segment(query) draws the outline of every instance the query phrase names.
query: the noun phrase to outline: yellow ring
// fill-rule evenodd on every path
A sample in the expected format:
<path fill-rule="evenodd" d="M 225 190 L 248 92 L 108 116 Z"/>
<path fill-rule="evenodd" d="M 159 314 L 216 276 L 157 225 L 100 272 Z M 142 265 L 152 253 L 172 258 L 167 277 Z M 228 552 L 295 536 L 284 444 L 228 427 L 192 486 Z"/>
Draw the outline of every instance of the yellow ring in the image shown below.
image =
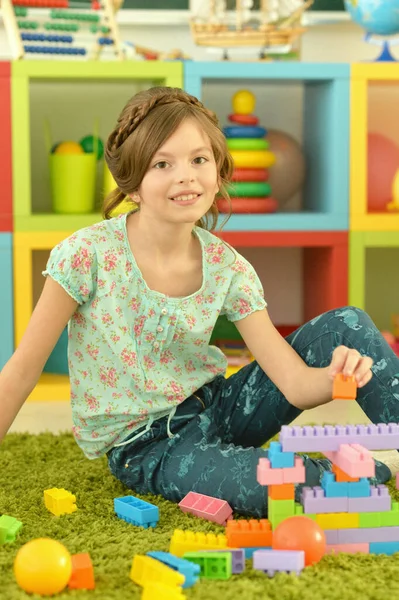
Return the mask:
<path fill-rule="evenodd" d="M 271 152 L 266 150 L 262 151 L 235 151 L 231 150 L 230 153 L 234 161 L 234 166 L 237 168 L 267 168 L 271 166 L 275 163 L 275 155 Z"/>

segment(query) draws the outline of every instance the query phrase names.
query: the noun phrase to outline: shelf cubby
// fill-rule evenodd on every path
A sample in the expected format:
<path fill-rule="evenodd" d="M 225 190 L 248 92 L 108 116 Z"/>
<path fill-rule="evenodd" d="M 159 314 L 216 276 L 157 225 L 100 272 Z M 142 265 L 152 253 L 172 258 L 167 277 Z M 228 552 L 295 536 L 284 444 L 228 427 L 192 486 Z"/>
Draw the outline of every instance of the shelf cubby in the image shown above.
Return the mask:
<path fill-rule="evenodd" d="M 0 232 L 0 269 L 2 285 L 2 291 L 0 297 L 0 370 L 11 356 L 14 349 L 14 327 L 13 304 L 13 287 L 12 254 L 12 233 Z"/>
<path fill-rule="evenodd" d="M 0 232 L 11 232 L 13 229 L 12 196 L 11 139 L 11 67 L 9 62 L 0 62 L 0 191 Z"/>

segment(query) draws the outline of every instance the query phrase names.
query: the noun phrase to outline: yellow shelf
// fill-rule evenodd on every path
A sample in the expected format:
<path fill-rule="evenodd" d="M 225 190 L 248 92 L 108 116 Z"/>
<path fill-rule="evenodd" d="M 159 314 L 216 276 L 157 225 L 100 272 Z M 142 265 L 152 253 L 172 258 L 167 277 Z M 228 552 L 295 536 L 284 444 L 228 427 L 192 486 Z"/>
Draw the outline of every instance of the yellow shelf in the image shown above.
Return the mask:
<path fill-rule="evenodd" d="M 394 232 L 398 232 L 398 240 L 399 238 L 399 213 L 391 213 L 383 214 L 379 213 L 367 214 L 351 214 L 350 223 L 350 231 L 359 231 Z"/>
<path fill-rule="evenodd" d="M 69 377 L 66 375 L 43 374 L 28 399 L 28 401 L 47 401 L 51 402 L 56 401 L 70 401 L 70 390 Z"/>

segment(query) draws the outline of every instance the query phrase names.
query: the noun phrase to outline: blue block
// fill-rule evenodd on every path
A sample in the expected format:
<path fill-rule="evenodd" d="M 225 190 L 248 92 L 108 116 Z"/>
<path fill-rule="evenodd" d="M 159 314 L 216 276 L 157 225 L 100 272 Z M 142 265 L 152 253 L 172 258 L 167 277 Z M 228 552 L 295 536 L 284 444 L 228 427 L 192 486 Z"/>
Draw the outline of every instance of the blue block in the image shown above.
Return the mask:
<path fill-rule="evenodd" d="M 347 482 L 336 482 L 336 478 L 334 473 L 330 472 L 324 472 L 322 476 L 321 482 L 321 486 L 323 489 L 326 497 L 332 498 L 347 497 L 348 495 L 348 486 Z"/>
<path fill-rule="evenodd" d="M 253 555 L 253 553 L 257 550 L 271 550 L 271 548 L 269 547 L 245 547 L 243 549 L 245 553 L 245 559 L 252 559 Z"/>
<path fill-rule="evenodd" d="M 371 487 L 368 478 L 360 478 L 359 482 L 348 482 L 348 497 L 354 498 L 369 497 L 371 494 Z"/>
<path fill-rule="evenodd" d="M 167 552 L 158 551 L 147 552 L 147 555 L 159 561 L 182 574 L 186 578 L 182 587 L 185 588 L 192 587 L 198 579 L 200 575 L 200 565 L 191 562 L 185 559 L 177 557 Z"/>
<path fill-rule="evenodd" d="M 14 347 L 14 325 L 13 302 L 13 270 L 12 265 L 13 261 L 12 254 L 12 233 L 0 233 L 0 268 L 2 287 L 0 298 L 0 371 L 13 353 Z"/>
<path fill-rule="evenodd" d="M 270 443 L 268 450 L 268 458 L 270 462 L 272 468 L 287 468 L 294 467 L 294 462 L 295 454 L 292 452 L 283 452 L 282 449 L 281 443 L 274 441 Z"/>
<path fill-rule="evenodd" d="M 371 542 L 369 546 L 369 552 L 375 554 L 384 554 L 391 555 L 399 551 L 399 541 L 392 541 L 390 542 Z"/>
<path fill-rule="evenodd" d="M 159 519 L 159 511 L 158 507 L 136 497 L 130 495 L 123 497 L 114 499 L 114 510 L 118 517 L 136 526 L 146 528 L 151 527 L 155 527 Z"/>

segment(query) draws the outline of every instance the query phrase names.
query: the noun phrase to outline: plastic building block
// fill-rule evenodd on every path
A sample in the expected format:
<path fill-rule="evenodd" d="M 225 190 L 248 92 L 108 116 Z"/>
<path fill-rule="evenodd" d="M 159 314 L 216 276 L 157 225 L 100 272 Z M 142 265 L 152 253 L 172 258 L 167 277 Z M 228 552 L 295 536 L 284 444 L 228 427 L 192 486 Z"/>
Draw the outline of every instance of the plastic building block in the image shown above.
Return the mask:
<path fill-rule="evenodd" d="M 377 486 L 371 486 L 371 495 L 368 497 L 354 498 L 352 497 L 348 498 L 348 512 L 351 513 L 356 512 L 360 513 L 365 512 L 382 512 L 391 510 L 392 502 L 388 488 L 384 485 L 379 485 Z"/>
<path fill-rule="evenodd" d="M 298 576 L 304 568 L 305 564 L 305 551 L 273 550 L 260 549 L 254 552 L 253 557 L 253 568 L 264 571 L 271 577 L 277 572 L 285 572 L 296 573 Z"/>
<path fill-rule="evenodd" d="M 332 425 L 320 426 L 282 426 L 279 438 L 283 451 L 304 452 L 337 452 L 342 444 L 359 444 L 370 450 L 387 449 L 399 449 L 399 423 L 391 423 L 389 424 Z"/>
<path fill-rule="evenodd" d="M 170 553 L 181 558 L 186 552 L 192 552 L 212 550 L 221 550 L 227 547 L 227 539 L 226 535 L 222 534 L 217 535 L 213 533 L 196 532 L 185 530 L 175 529 L 170 542 Z M 239 544 L 232 544 L 233 548 L 239 546 Z M 232 522 L 228 520 L 228 524 Z"/>
<path fill-rule="evenodd" d="M 245 559 L 252 559 L 253 557 L 254 552 L 261 549 L 266 549 L 270 550 L 273 548 L 269 547 L 265 548 L 265 547 L 261 546 L 263 547 L 253 547 L 245 548 L 243 549 L 245 553 Z"/>
<path fill-rule="evenodd" d="M 90 590 L 95 589 L 95 584 L 94 571 L 90 555 L 87 553 L 82 553 L 78 554 L 72 555 L 72 573 L 67 586 L 71 589 L 83 589 Z"/>
<path fill-rule="evenodd" d="M 149 556 L 139 555 L 135 555 L 133 559 L 132 565 L 130 573 L 130 578 L 139 585 L 144 586 L 151 581 L 157 581 L 172 587 L 182 586 L 184 583 L 184 575 L 170 568 L 159 561 Z"/>
<path fill-rule="evenodd" d="M 355 528 L 359 526 L 359 513 L 331 513 L 329 514 L 316 514 L 316 521 L 322 529 L 351 529 Z M 353 540 L 354 542 L 357 540 Z"/>
<path fill-rule="evenodd" d="M 295 463 L 294 467 L 290 468 L 283 468 L 283 483 L 304 483 L 306 478 L 305 475 L 305 469 L 302 457 L 295 457 Z"/>
<path fill-rule="evenodd" d="M 270 462 L 272 468 L 277 468 L 294 467 L 294 462 L 295 456 L 293 452 L 282 452 L 281 442 L 273 441 L 269 443 L 268 454 L 268 458 Z"/>
<path fill-rule="evenodd" d="M 257 480 L 259 484 L 267 486 L 272 485 L 279 485 L 284 483 L 283 476 L 283 469 L 272 468 L 271 465 L 270 460 L 263 457 L 259 459 L 257 467 Z"/>
<path fill-rule="evenodd" d="M 156 526 L 159 520 L 159 511 L 158 507 L 150 503 L 130 495 L 114 499 L 114 509 L 117 516 L 121 519 L 136 526 L 146 528 Z"/>
<path fill-rule="evenodd" d="M 379 513 L 378 512 L 380 524 L 381 527 L 399 526 L 399 502 L 392 502 L 391 511 Z"/>
<path fill-rule="evenodd" d="M 395 527 L 359 528 L 340 529 L 338 532 L 338 544 L 347 543 L 361 543 L 384 542 L 399 541 L 399 527 L 393 526 Z"/>
<path fill-rule="evenodd" d="M 346 473 L 336 465 L 334 463 L 332 466 L 332 472 L 335 474 L 336 482 L 356 482 L 360 479 L 356 477 L 352 477 Z"/>
<path fill-rule="evenodd" d="M 339 467 L 346 473 L 353 477 L 375 477 L 375 463 L 369 450 L 368 450 L 359 444 L 342 444 L 338 451 L 329 452 L 329 451 L 324 452 L 328 459 L 330 460 Z"/>
<path fill-rule="evenodd" d="M 15 518 L 7 515 L 2 515 L 0 518 L 0 545 L 7 543 L 11 543 L 15 541 L 17 534 L 21 527 L 22 527 L 23 523 Z"/>
<path fill-rule="evenodd" d="M 191 562 L 175 556 L 168 552 L 156 551 L 147 552 L 147 555 L 159 561 L 182 574 L 185 578 L 183 588 L 191 587 L 195 584 L 199 577 L 200 569 L 198 565 L 195 565 Z"/>
<path fill-rule="evenodd" d="M 65 514 L 71 514 L 77 510 L 76 501 L 76 496 L 70 492 L 62 488 L 61 489 L 55 488 L 44 490 L 44 502 L 46 507 L 50 512 L 56 516 L 59 516 Z"/>
<path fill-rule="evenodd" d="M 186 600 L 186 596 L 182 592 L 181 588 L 177 587 L 172 587 L 159 582 L 147 582 L 143 589 L 141 600 Z"/>
<path fill-rule="evenodd" d="M 184 558 L 200 566 L 200 577 L 208 579 L 226 580 L 230 578 L 232 574 L 232 556 L 230 552 L 214 552 L 209 551 L 205 552 L 188 552 L 184 554 Z"/>
<path fill-rule="evenodd" d="M 389 542 L 371 542 L 369 546 L 370 550 L 369 549 L 370 553 L 375 554 L 382 554 L 391 555 L 395 553 L 399 552 L 399 541 L 391 541 Z"/>
<path fill-rule="evenodd" d="M 346 376 L 341 373 L 339 373 L 334 377 L 332 396 L 333 399 L 351 400 L 355 400 L 357 395 L 357 386 L 356 381 L 354 376 Z"/>
<path fill-rule="evenodd" d="M 326 529 L 328 530 L 324 530 L 327 545 L 337 545 L 339 542 L 338 534 L 338 530 L 336 529 Z"/>
<path fill-rule="evenodd" d="M 348 553 L 363 553 L 367 554 L 370 553 L 370 544 L 366 543 L 355 543 L 351 544 L 327 544 L 326 549 L 326 554 L 332 554 L 341 552 Z"/>
<path fill-rule="evenodd" d="M 334 473 L 329 472 L 325 471 L 322 476 L 321 483 L 321 487 L 323 488 L 326 498 L 331 498 L 348 497 L 348 482 L 337 482 Z"/>
<path fill-rule="evenodd" d="M 327 513 L 343 513 L 348 511 L 348 497 L 325 497 L 325 492 L 321 487 L 318 486 L 314 487 L 303 487 L 301 495 L 301 500 L 304 510 L 305 515 L 308 513 L 316 513 L 317 515 Z"/>
<path fill-rule="evenodd" d="M 292 483 L 285 483 L 287 484 L 275 485 L 270 485 L 268 488 L 268 497 L 275 500 L 279 500 L 294 499 L 295 497 L 295 485 Z"/>
<path fill-rule="evenodd" d="M 268 518 L 272 525 L 272 529 L 275 529 L 279 523 L 283 520 L 287 518 L 295 515 L 295 500 L 275 500 L 269 497 L 268 500 Z"/>
<path fill-rule="evenodd" d="M 272 530 L 270 521 L 266 519 L 258 520 L 252 519 L 254 520 L 236 520 L 228 521 L 226 529 L 227 547 L 239 547 L 243 548 L 256 546 L 259 547 L 272 547 Z"/>
<path fill-rule="evenodd" d="M 230 552 L 232 556 L 232 573 L 237 574 L 242 573 L 245 569 L 245 558 L 249 558 L 245 552 L 250 549 L 247 548 L 243 549 L 243 548 L 228 548 L 221 550 L 213 550 L 209 552 Z M 252 550 L 258 549 L 257 547 Z"/>
<path fill-rule="evenodd" d="M 368 498 L 371 494 L 371 486 L 369 480 L 366 478 L 361 478 L 356 482 L 348 482 L 348 498 Z"/>
<path fill-rule="evenodd" d="M 179 504 L 179 506 L 183 512 L 193 514 L 198 517 L 206 519 L 217 523 L 221 525 L 225 525 L 228 519 L 232 517 L 233 511 L 227 501 L 194 492 L 189 492 L 182 500 Z"/>

